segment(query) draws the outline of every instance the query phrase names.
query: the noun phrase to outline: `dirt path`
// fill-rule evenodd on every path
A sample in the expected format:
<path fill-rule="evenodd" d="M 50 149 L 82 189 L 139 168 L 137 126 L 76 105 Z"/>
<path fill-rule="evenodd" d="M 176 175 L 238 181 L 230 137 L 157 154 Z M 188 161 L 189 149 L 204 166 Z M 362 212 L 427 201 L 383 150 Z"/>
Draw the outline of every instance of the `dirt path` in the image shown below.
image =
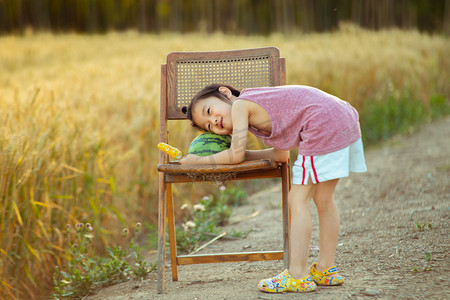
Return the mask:
<path fill-rule="evenodd" d="M 326 288 L 320 287 L 313 293 L 299 295 L 291 294 L 275 295 L 259 292 L 256 285 L 260 279 L 273 276 L 282 271 L 282 262 L 251 262 L 179 266 L 179 281 L 171 282 L 169 267 L 166 272 L 166 293 L 160 296 L 156 292 L 156 273 L 151 273 L 148 281 L 131 281 L 104 289 L 86 299 L 92 300 L 105 299 L 119 300 L 130 299 L 291 299 L 362 299 L 369 298 L 392 299 L 450 299 L 450 281 L 447 273 L 450 266 L 449 248 L 450 194 L 450 117 L 422 127 L 412 135 L 397 137 L 382 146 L 365 151 L 369 172 L 341 180 L 336 195 L 342 223 L 336 264 L 347 281 L 340 287 Z M 256 217 L 234 224 L 233 228 L 243 231 L 251 228 L 252 232 L 245 239 L 230 241 L 218 241 L 206 248 L 204 252 L 268 250 L 282 249 L 281 230 L 280 189 L 273 188 L 250 197 L 249 205 L 235 210 L 236 216 L 245 216 L 260 211 Z M 310 257 L 310 264 L 317 259 L 318 233 L 317 217 L 313 208 L 314 227 Z M 426 267 L 429 258 L 429 271 L 423 271 Z"/>

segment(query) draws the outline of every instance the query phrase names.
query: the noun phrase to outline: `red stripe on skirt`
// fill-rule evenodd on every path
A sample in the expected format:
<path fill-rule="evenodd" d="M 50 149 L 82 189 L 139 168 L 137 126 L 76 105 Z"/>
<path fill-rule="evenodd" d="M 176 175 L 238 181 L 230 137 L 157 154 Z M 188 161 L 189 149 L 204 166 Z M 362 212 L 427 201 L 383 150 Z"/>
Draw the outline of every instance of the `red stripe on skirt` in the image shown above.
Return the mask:
<path fill-rule="evenodd" d="M 305 172 L 306 174 L 305 169 L 305 165 L 304 167 L 305 161 L 305 156 L 303 156 L 303 160 L 302 164 L 303 172 L 302 185 L 304 185 L 305 177 Z"/>
<path fill-rule="evenodd" d="M 314 175 L 316 182 L 317 183 L 319 182 L 317 176 L 316 170 L 315 169 L 313 160 L 313 156 L 311 156 L 311 163 Z"/>

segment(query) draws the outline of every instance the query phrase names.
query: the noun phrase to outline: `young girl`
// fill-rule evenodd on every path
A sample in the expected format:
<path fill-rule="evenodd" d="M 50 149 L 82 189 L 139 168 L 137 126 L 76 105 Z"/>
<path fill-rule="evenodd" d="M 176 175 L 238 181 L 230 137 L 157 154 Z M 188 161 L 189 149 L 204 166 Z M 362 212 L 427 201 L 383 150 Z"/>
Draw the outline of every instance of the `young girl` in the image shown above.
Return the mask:
<path fill-rule="evenodd" d="M 290 231 L 290 264 L 289 269 L 272 278 L 261 280 L 258 286 L 263 292 L 307 292 L 316 290 L 316 285 L 341 285 L 344 281 L 335 267 L 335 256 L 340 225 L 339 215 L 334 199 L 334 192 L 339 179 L 348 176 L 350 172 L 366 172 L 366 168 L 357 111 L 348 103 L 322 91 L 308 86 L 282 86 L 245 89 L 241 92 L 229 86 L 214 84 L 205 88 L 194 97 L 189 106 L 182 108 L 194 126 L 204 131 L 210 131 L 221 135 L 232 134 L 231 147 L 227 150 L 208 156 L 187 155 L 180 160 L 180 164 L 233 164 L 248 160 L 267 158 L 281 162 L 287 161 L 289 157 L 289 150 L 298 148 L 299 152 L 297 159 L 292 168 L 292 186 L 288 196 L 289 209 L 291 214 Z M 319 219 L 320 251 L 318 261 L 308 268 L 308 258 L 312 228 L 310 205 L 311 198 L 317 207 Z M 261 150 L 246 150 L 248 130 L 273 148 Z"/>

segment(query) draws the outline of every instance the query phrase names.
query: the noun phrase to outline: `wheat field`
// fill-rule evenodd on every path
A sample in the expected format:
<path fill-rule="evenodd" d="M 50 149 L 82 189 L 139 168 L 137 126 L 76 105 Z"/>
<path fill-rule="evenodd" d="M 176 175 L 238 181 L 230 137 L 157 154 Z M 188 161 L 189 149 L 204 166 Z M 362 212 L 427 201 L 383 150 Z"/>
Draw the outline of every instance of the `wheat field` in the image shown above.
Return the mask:
<path fill-rule="evenodd" d="M 136 222 L 155 223 L 157 208 L 157 163 L 158 155 L 160 66 L 169 52 L 238 49 L 276 45 L 287 62 L 287 83 L 313 85 L 348 101 L 358 108 L 366 101 L 380 101 L 385 97 L 400 94 L 406 90 L 426 104 L 434 94 L 441 94 L 449 101 L 450 47 L 449 38 L 420 33 L 416 31 L 387 30 L 375 32 L 344 24 L 339 31 L 333 33 L 304 35 L 238 36 L 190 34 L 141 35 L 134 32 L 88 35 L 66 34 L 62 35 L 40 34 L 0 37 L 0 260 L 0 298 L 19 299 L 37 299 L 48 293 L 55 265 L 63 265 L 67 261 L 65 225 L 88 221 L 92 224 L 99 249 L 113 242 L 120 236 L 120 229 Z M 177 123 L 171 126 L 171 142 L 185 151 L 196 132 L 181 130 L 182 124 Z M 184 186 L 174 192 L 184 197 L 183 201 L 192 201 L 199 189 Z"/>

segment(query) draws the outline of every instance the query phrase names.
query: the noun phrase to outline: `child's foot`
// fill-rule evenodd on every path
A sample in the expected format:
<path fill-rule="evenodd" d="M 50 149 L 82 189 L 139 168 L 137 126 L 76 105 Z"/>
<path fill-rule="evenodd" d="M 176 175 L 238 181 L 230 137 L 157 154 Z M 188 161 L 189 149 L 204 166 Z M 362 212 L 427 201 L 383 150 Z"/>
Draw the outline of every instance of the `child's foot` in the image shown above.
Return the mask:
<path fill-rule="evenodd" d="M 261 280 L 258 285 L 259 289 L 264 292 L 274 293 L 293 292 L 311 292 L 316 289 L 316 285 L 312 279 L 311 275 L 305 277 L 301 279 L 296 279 L 292 278 L 287 269 L 275 277 L 267 279 Z"/>
<path fill-rule="evenodd" d="M 316 267 L 317 263 L 314 263 L 311 267 L 310 271 L 314 282 L 319 285 L 327 285 L 331 286 L 340 285 L 344 283 L 344 279 L 339 275 L 336 267 L 334 266 L 326 270 L 321 272 L 317 271 Z"/>

